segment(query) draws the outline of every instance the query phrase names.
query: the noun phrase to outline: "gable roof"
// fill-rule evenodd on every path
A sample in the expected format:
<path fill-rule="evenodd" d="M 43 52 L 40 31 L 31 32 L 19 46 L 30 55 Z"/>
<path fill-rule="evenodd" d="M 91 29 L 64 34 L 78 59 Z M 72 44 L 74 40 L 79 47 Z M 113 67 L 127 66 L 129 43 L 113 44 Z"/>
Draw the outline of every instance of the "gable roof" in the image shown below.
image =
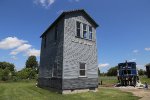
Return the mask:
<path fill-rule="evenodd" d="M 87 18 L 96 26 L 94 27 L 98 27 L 99 26 L 87 12 L 83 9 L 79 9 L 77 10 L 65 11 L 52 23 L 40 37 L 42 37 L 46 34 L 48 30 L 52 28 L 57 22 L 67 14 L 73 13 L 76 12 L 80 12 L 87 16 Z"/>

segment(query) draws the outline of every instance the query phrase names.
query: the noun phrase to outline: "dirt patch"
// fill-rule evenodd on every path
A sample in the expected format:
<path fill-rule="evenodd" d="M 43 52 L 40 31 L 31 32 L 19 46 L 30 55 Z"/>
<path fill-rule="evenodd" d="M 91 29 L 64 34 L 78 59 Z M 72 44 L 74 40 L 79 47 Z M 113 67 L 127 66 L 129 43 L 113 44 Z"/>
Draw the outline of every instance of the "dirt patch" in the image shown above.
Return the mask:
<path fill-rule="evenodd" d="M 150 100 L 150 90 L 148 89 L 149 90 L 144 89 L 140 89 L 135 87 L 114 87 L 116 88 L 126 92 L 130 92 L 134 94 L 135 96 L 142 97 L 140 100 Z"/>

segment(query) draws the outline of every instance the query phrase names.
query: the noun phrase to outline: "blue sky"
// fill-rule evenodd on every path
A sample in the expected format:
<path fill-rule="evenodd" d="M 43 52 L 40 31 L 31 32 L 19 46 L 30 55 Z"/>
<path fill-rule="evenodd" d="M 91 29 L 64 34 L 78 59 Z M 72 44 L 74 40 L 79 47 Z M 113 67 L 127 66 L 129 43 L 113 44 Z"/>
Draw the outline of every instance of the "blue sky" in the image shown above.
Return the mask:
<path fill-rule="evenodd" d="M 25 62 L 28 56 L 33 54 L 37 56 L 39 61 L 39 57 L 40 47 L 41 41 L 40 36 L 45 29 L 59 16 L 62 11 L 75 9 L 79 9 L 83 8 L 89 13 L 100 26 L 97 30 L 97 37 L 98 59 L 99 67 L 102 72 L 106 72 L 110 67 L 117 65 L 117 64 L 126 60 L 131 61 L 135 61 L 138 67 L 144 69 L 144 65 L 150 62 L 150 44 L 149 40 L 150 34 L 150 0 L 0 0 L 0 61 L 8 61 L 15 64 L 17 71 L 21 69 L 25 66 Z"/>

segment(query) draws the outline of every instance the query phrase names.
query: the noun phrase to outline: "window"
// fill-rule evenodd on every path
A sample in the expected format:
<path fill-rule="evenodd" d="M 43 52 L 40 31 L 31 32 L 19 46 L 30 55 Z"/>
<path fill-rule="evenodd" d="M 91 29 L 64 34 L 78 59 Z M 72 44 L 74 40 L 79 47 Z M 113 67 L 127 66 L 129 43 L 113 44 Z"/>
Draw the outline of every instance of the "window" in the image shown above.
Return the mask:
<path fill-rule="evenodd" d="M 76 23 L 77 31 L 77 37 L 80 37 L 80 24 L 82 23 L 78 22 Z"/>
<path fill-rule="evenodd" d="M 54 63 L 52 70 L 52 77 L 57 77 L 57 63 Z"/>
<path fill-rule="evenodd" d="M 44 37 L 44 48 L 46 48 L 46 34 Z"/>
<path fill-rule="evenodd" d="M 92 40 L 92 27 L 90 25 L 89 30 L 89 39 Z"/>
<path fill-rule="evenodd" d="M 86 39 L 92 40 L 93 36 L 93 31 L 92 26 L 88 26 L 87 24 L 82 23 L 78 21 L 76 23 L 76 32 L 77 32 L 76 36 L 79 38 L 83 37 L 81 38 Z M 84 27 L 81 27 L 82 26 Z M 82 31 L 81 32 L 81 30 L 82 30 Z M 82 34 L 81 35 L 81 33 L 82 33 Z"/>
<path fill-rule="evenodd" d="M 131 74 L 131 70 L 124 70 L 124 75 Z"/>
<path fill-rule="evenodd" d="M 56 25 L 55 30 L 55 34 L 54 37 L 55 35 L 55 40 L 59 39 L 58 38 L 58 26 Z"/>
<path fill-rule="evenodd" d="M 86 64 L 84 63 L 80 63 L 80 71 L 79 69 L 80 73 L 79 71 L 80 77 L 86 76 Z"/>
<path fill-rule="evenodd" d="M 86 40 L 87 36 L 87 25 L 85 24 L 83 24 L 83 38 L 85 38 Z"/>

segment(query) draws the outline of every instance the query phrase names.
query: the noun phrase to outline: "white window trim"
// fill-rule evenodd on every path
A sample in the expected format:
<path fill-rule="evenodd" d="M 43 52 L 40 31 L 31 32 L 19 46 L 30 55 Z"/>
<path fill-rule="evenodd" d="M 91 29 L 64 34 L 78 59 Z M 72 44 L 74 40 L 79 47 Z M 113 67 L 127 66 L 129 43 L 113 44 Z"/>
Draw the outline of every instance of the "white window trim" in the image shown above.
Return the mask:
<path fill-rule="evenodd" d="M 89 38 L 88 36 L 89 40 L 93 40 L 93 35 L 94 31 L 93 33 L 93 27 L 91 26 L 90 25 L 88 29 L 89 31 Z M 90 33 L 92 34 L 92 38 L 90 38 Z M 90 26 L 92 30 L 90 31 Z"/>
<path fill-rule="evenodd" d="M 81 23 L 80 24 L 80 37 L 78 37 L 86 40 L 94 41 L 94 35 L 96 30 L 94 31 L 93 27 L 91 25 L 80 20 L 75 19 L 76 22 L 75 25 L 75 27 L 77 22 Z M 83 31 L 83 24 L 87 25 L 86 26 L 86 30 L 87 34 L 86 33 L 86 38 L 84 38 L 83 33 L 84 29 Z M 91 26 L 92 30 L 91 32 L 92 36 L 92 39 L 90 39 L 90 33 L 89 29 Z M 76 32 L 75 36 L 77 36 L 77 28 L 76 26 L 75 28 L 75 32 Z"/>
<path fill-rule="evenodd" d="M 52 70 L 52 78 L 57 78 L 57 72 L 55 77 L 54 73 L 54 69 L 55 63 L 57 65 L 57 63 L 56 61 L 53 65 Z M 56 68 L 56 72 L 58 69 L 59 68 Z M 55 66 L 57 67 L 59 66 L 57 66 Z"/>
<path fill-rule="evenodd" d="M 86 39 L 88 39 L 88 27 L 87 26 L 89 25 L 82 23 L 83 27 L 83 31 L 82 29 L 83 34 L 83 38 Z M 86 32 L 86 38 L 84 36 L 84 31 L 87 31 Z M 84 24 L 86 29 L 87 30 L 84 30 Z"/>
<path fill-rule="evenodd" d="M 86 63 L 84 63 L 85 65 L 85 76 L 81 76 L 80 73 L 80 69 L 81 71 L 80 66 L 80 64 L 83 62 L 80 62 L 79 65 L 79 77 L 87 77 L 87 67 Z"/>
<path fill-rule="evenodd" d="M 81 37 L 81 28 L 82 30 L 81 24 L 83 24 L 79 21 L 76 21 L 75 25 L 76 23 L 75 27 L 76 31 L 76 36 L 78 36 L 77 33 L 77 29 L 80 29 L 80 36 L 78 37 Z M 77 22 L 81 23 L 80 24 L 80 28 L 77 28 Z"/>

